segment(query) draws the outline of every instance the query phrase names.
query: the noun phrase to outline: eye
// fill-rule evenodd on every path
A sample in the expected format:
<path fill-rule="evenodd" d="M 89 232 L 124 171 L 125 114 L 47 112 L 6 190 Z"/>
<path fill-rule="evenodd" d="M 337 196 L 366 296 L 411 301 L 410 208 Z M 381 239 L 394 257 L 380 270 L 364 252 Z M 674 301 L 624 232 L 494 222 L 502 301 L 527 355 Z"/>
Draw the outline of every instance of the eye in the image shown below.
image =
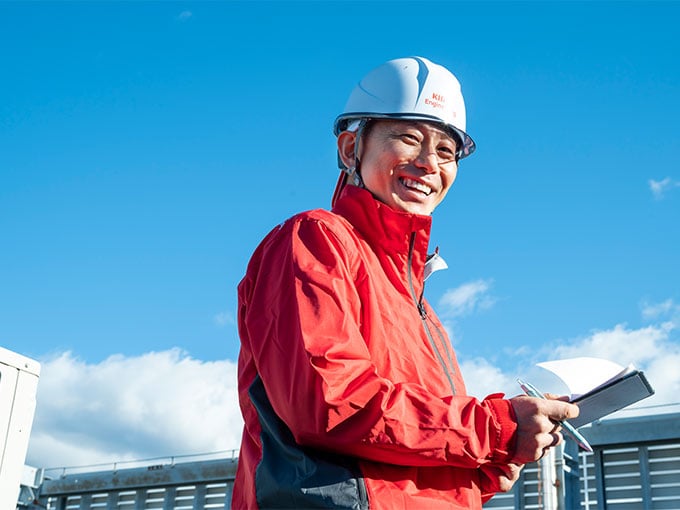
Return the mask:
<path fill-rule="evenodd" d="M 401 140 L 405 143 L 406 143 L 410 145 L 416 145 L 420 144 L 420 140 L 418 136 L 412 133 L 404 133 L 400 134 L 400 136 Z"/>
<path fill-rule="evenodd" d="M 456 153 L 456 148 L 452 146 L 448 145 L 442 145 L 437 148 L 437 152 L 440 158 L 446 161 L 455 159 Z"/>

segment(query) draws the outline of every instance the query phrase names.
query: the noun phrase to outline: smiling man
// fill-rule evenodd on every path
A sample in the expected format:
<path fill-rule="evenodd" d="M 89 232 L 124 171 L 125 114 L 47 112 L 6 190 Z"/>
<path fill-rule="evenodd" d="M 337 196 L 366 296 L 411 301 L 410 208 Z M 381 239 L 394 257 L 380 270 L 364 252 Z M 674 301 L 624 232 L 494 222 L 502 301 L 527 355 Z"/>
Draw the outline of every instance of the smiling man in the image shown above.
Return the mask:
<path fill-rule="evenodd" d="M 424 282 L 436 257 L 427 254 L 432 216 L 456 179 L 459 160 L 473 153 L 475 144 L 465 131 L 465 108 L 458 81 L 448 70 L 421 57 L 392 60 L 370 72 L 355 89 L 335 123 L 340 174 L 330 210 L 314 210 L 298 214 L 271 231 L 255 251 L 239 288 L 239 397 L 245 424 L 232 502 L 232 508 L 477 509 L 496 492 L 509 490 L 518 478 L 522 463 L 536 460 L 563 439 L 555 422 L 576 416 L 579 408 L 566 402 L 521 396 L 508 399 L 497 393 L 481 401 L 468 395 L 452 348 L 443 326 L 424 296 Z"/>
<path fill-rule="evenodd" d="M 364 144 L 360 176 L 364 187 L 372 192 L 375 198 L 395 209 L 428 216 L 443 199 L 456 178 L 458 162 L 456 140 L 442 128 L 427 122 L 391 120 L 382 120 L 370 122 L 370 137 L 365 126 L 363 132 Z M 357 139 L 357 132 L 345 131 L 338 136 L 339 155 L 343 162 L 356 173 L 355 147 Z"/>

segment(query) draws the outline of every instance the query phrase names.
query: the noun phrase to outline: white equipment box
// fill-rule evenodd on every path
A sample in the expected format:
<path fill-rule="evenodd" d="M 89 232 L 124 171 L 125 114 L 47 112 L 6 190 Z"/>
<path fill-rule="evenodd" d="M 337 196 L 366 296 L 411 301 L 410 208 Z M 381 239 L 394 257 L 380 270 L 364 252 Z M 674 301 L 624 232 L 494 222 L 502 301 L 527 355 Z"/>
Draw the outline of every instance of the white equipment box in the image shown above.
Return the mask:
<path fill-rule="evenodd" d="M 20 485 L 36 404 L 36 396 L 38 381 L 40 373 L 40 364 L 36 361 L 0 347 L 0 510 L 12 510 L 16 508 Z"/>

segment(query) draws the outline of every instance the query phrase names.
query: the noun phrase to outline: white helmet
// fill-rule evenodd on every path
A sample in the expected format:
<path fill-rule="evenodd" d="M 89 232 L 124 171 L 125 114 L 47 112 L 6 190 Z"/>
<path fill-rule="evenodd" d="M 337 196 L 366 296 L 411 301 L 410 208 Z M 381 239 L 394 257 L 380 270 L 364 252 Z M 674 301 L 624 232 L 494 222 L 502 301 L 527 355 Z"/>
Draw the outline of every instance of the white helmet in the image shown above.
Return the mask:
<path fill-rule="evenodd" d="M 461 159 L 473 153 L 476 147 L 475 143 L 466 132 L 466 112 L 460 85 L 455 76 L 444 67 L 421 57 L 410 57 L 391 60 L 372 70 L 359 82 L 352 92 L 345 106 L 343 113 L 336 118 L 334 125 L 335 136 L 344 131 L 356 131 L 359 138 L 368 119 L 399 119 L 422 120 L 436 123 L 448 130 L 457 142 L 457 157 Z M 358 166 L 359 158 L 356 152 L 357 167 L 349 169 L 344 166 L 338 157 L 339 166 L 342 170 L 331 201 L 333 206 L 350 176 L 356 185 L 363 186 Z M 358 151 L 357 143 L 354 151 Z"/>
<path fill-rule="evenodd" d="M 475 149 L 475 144 L 472 139 L 466 132 L 466 112 L 460 85 L 455 76 L 445 68 L 422 57 L 411 57 L 391 60 L 369 72 L 355 87 L 346 104 L 343 112 L 335 119 L 334 130 L 336 135 L 354 125 L 351 121 L 370 118 L 377 119 L 387 118 L 425 120 L 440 124 L 452 131 L 460 144 L 458 157 L 463 158 L 470 155 Z"/>

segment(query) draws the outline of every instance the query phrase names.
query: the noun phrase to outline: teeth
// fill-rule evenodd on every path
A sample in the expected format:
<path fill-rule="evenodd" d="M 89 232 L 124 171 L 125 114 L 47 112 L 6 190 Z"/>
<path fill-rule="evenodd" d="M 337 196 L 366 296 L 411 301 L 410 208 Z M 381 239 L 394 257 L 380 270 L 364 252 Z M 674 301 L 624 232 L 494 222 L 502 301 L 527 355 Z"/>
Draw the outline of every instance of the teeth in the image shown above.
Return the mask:
<path fill-rule="evenodd" d="M 406 187 L 414 189 L 428 195 L 432 192 L 432 188 L 431 188 L 425 184 L 419 182 L 411 179 L 404 178 L 400 180 Z"/>

